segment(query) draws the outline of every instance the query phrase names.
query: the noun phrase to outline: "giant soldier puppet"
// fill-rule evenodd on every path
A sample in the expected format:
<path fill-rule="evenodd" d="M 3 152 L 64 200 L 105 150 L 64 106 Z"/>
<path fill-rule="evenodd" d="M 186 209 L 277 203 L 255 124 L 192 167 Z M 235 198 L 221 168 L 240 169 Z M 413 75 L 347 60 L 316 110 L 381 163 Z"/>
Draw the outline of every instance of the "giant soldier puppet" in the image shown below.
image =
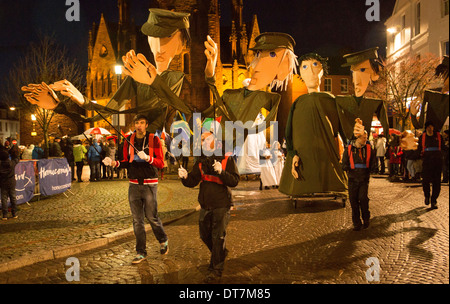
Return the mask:
<path fill-rule="evenodd" d="M 316 193 L 326 193 L 330 192 L 339 193 L 346 197 L 347 183 L 347 178 L 339 163 L 340 159 L 338 135 L 340 131 L 339 117 L 337 111 L 334 96 L 328 93 L 320 92 L 321 78 L 327 70 L 327 60 L 316 54 L 308 54 L 301 57 L 300 62 L 300 74 L 308 89 L 308 93 L 299 97 L 292 105 L 288 118 L 286 129 L 287 156 L 278 191 L 291 196 L 298 196 Z"/>
<path fill-rule="evenodd" d="M 290 35 L 283 33 L 278 33 L 270 32 L 259 35 L 255 40 L 255 46 L 249 49 L 255 52 L 255 59 L 250 65 L 253 69 L 253 73 L 249 85 L 243 88 L 226 90 L 221 97 L 215 85 L 215 68 L 217 61 L 218 52 L 216 43 L 209 37 L 205 43 L 205 54 L 207 58 L 207 65 L 205 71 L 206 80 L 214 96 L 215 104 L 201 114 L 207 117 L 217 117 L 221 116 L 222 132 L 225 132 L 224 125 L 226 121 L 247 123 L 255 121 L 262 108 L 269 111 L 262 124 L 243 130 L 236 129 L 236 136 L 234 136 L 234 141 L 239 135 L 241 140 L 245 140 L 247 135 L 247 131 L 251 129 L 257 133 L 266 129 L 271 121 L 275 121 L 281 97 L 279 94 L 265 91 L 267 86 L 281 88 L 286 88 L 289 81 L 292 81 L 292 77 L 296 70 L 296 65 L 297 61 L 294 52 L 295 41 Z M 225 152 L 230 152 L 231 147 L 227 146 Z M 243 144 L 243 142 L 236 141 L 237 144 Z M 230 138 L 225 138 L 228 144 L 229 141 Z"/>
<path fill-rule="evenodd" d="M 418 100 L 413 101 L 410 108 L 411 120 L 415 128 L 418 129 L 424 128 L 425 123 L 432 122 L 436 131 L 441 131 L 449 115 L 449 57 L 445 55 L 442 62 L 436 69 L 436 77 L 442 77 L 444 81 L 444 85 L 441 92 L 426 90 L 424 94 L 423 103 Z M 420 114 L 420 118 L 417 120 L 417 114 Z"/>
<path fill-rule="evenodd" d="M 124 63 L 123 72 L 128 76 L 115 94 L 105 107 L 92 102 L 86 97 L 67 80 L 62 80 L 50 85 L 44 84 L 31 84 L 21 89 L 30 93 L 24 95 L 29 102 L 43 108 L 53 110 L 58 113 L 67 115 L 77 121 L 88 122 L 96 121 L 113 114 L 138 113 L 145 113 L 149 120 L 149 131 L 153 133 L 157 130 L 162 130 L 171 110 L 175 109 L 187 114 L 191 114 L 191 108 L 178 97 L 181 91 L 185 75 L 181 72 L 168 70 L 171 61 L 190 42 L 189 27 L 189 14 L 175 12 L 159 9 L 151 9 L 148 20 L 141 28 L 142 33 L 148 36 L 148 42 L 155 59 L 156 68 L 148 62 L 144 55 L 140 54 L 136 55 L 134 50 L 129 51 L 122 59 Z M 55 91 L 70 98 L 73 102 L 87 110 L 94 110 L 105 115 L 88 118 L 74 112 L 69 112 L 64 101 L 60 103 Z M 127 111 L 120 111 L 127 101 L 136 98 L 136 107 Z"/>
<path fill-rule="evenodd" d="M 379 73 L 384 66 L 378 56 L 378 47 L 355 53 L 345 55 L 346 62 L 342 67 L 351 67 L 353 82 L 355 90 L 355 95 L 341 96 L 336 96 L 336 102 L 338 110 L 340 122 L 346 139 L 348 140 L 354 138 L 354 131 L 358 134 L 363 134 L 363 129 L 370 135 L 373 117 L 375 113 L 383 128 L 384 134 L 387 135 L 389 130 L 389 126 L 386 107 L 384 101 L 379 99 L 372 99 L 364 97 L 366 91 L 370 84 L 379 79 Z M 355 129 L 355 122 L 358 117 L 362 122 L 362 126 L 358 124 L 357 129 Z"/>

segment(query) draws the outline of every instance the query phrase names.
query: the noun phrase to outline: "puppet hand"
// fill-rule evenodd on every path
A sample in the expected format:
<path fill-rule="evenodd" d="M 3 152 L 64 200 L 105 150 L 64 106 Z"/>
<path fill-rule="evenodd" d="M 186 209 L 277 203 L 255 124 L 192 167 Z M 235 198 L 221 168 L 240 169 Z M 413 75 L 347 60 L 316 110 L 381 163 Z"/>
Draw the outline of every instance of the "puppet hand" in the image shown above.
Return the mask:
<path fill-rule="evenodd" d="M 178 174 L 181 179 L 186 179 L 188 177 L 188 173 L 186 169 L 184 169 L 181 165 L 180 168 L 178 170 Z"/>
<path fill-rule="evenodd" d="M 217 63 L 218 53 L 218 49 L 217 45 L 209 35 L 207 37 L 207 41 L 204 42 L 205 48 L 206 48 L 205 52 L 204 52 L 207 59 L 207 65 L 206 63 L 205 73 L 206 77 L 213 77 L 215 73 L 215 68 Z"/>
<path fill-rule="evenodd" d="M 410 114 L 413 116 L 417 116 L 418 113 L 420 109 L 422 102 L 418 100 L 415 100 L 411 102 L 410 107 Z"/>
<path fill-rule="evenodd" d="M 144 55 L 140 54 L 136 55 L 133 49 L 126 54 L 127 55 L 122 57 L 123 63 L 124 61 L 123 73 L 128 76 L 132 77 L 137 82 L 149 85 L 153 84 L 154 80 L 156 76 L 156 70 L 152 64 L 148 61 Z"/>
<path fill-rule="evenodd" d="M 296 167 L 297 168 L 299 164 L 299 156 L 295 155 L 293 158 L 292 163 L 292 168 L 291 172 L 294 178 L 297 179 L 298 179 L 298 175 Z"/>
<path fill-rule="evenodd" d="M 102 162 L 104 162 L 102 163 L 106 166 L 112 166 L 112 159 L 109 157 L 105 157 Z"/>
<path fill-rule="evenodd" d="M 303 165 L 302 161 L 298 155 L 295 155 L 293 159 L 292 167 L 292 171 L 291 171 L 294 178 L 300 181 L 305 180 L 304 176 L 302 175 Z"/>
<path fill-rule="evenodd" d="M 418 138 L 415 138 L 413 133 L 408 132 L 408 134 L 406 134 L 406 136 L 401 139 L 400 148 L 401 146 L 402 150 L 417 150 L 418 146 Z"/>
<path fill-rule="evenodd" d="M 222 165 L 221 163 L 216 161 L 215 159 L 214 162 L 213 167 L 216 173 L 220 175 L 222 172 Z"/>
<path fill-rule="evenodd" d="M 365 129 L 360 118 L 358 118 L 355 120 L 354 131 L 354 136 L 357 138 L 364 134 L 364 131 Z"/>
<path fill-rule="evenodd" d="M 56 108 L 60 101 L 55 93 L 46 83 L 42 82 L 42 84 L 30 84 L 21 88 L 21 90 L 29 93 L 24 94 L 25 99 L 32 104 L 35 104 L 44 109 L 48 110 L 52 110 Z"/>
<path fill-rule="evenodd" d="M 74 102 L 81 106 L 83 106 L 85 102 L 84 98 L 82 94 L 78 89 L 73 86 L 73 84 L 66 80 L 62 80 L 50 85 L 50 88 L 54 90 L 55 91 L 59 92 L 63 95 L 68 97 Z"/>

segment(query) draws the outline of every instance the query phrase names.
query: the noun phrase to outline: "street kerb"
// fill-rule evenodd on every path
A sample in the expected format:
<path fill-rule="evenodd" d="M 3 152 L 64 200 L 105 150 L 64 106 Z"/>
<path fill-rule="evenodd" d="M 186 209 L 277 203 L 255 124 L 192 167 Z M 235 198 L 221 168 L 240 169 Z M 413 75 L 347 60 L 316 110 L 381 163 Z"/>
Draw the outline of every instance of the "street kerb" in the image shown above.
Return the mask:
<path fill-rule="evenodd" d="M 50 250 L 45 250 L 25 255 L 19 258 L 11 260 L 6 262 L 0 263 L 0 273 L 14 270 L 41 262 L 72 256 L 87 251 L 103 247 L 120 240 L 128 238 L 134 235 L 133 228 L 127 229 L 104 235 L 97 239 L 83 243 L 74 245 L 64 246 Z M 163 221 L 163 225 L 168 225 L 188 216 L 200 210 L 199 206 L 195 209 L 191 210 L 180 216 L 175 218 Z M 149 223 L 145 227 L 146 232 L 151 231 L 151 227 Z"/>

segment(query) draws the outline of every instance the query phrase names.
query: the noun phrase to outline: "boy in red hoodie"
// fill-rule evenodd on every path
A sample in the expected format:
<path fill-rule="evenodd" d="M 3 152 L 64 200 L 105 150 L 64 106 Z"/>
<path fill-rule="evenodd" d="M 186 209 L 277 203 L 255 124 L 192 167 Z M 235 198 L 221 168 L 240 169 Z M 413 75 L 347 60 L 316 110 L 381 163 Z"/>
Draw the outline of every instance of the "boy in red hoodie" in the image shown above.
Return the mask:
<path fill-rule="evenodd" d="M 160 245 L 160 254 L 168 254 L 168 238 L 165 232 L 161 221 L 158 216 L 157 203 L 158 169 L 164 168 L 164 161 L 162 149 L 159 138 L 153 134 L 146 131 L 148 124 L 148 120 L 145 115 L 139 114 L 134 117 L 135 128 L 135 132 L 128 137 L 132 145 L 131 147 L 128 142 L 124 142 L 123 155 L 123 161 L 113 161 L 108 157 L 102 161 L 107 166 L 127 168 L 130 181 L 129 192 L 129 200 L 131 211 L 133 218 L 133 226 L 136 239 L 136 248 L 137 254 L 132 263 L 135 264 L 142 262 L 147 256 L 146 246 L 145 217 L 149 221 L 154 234 Z"/>

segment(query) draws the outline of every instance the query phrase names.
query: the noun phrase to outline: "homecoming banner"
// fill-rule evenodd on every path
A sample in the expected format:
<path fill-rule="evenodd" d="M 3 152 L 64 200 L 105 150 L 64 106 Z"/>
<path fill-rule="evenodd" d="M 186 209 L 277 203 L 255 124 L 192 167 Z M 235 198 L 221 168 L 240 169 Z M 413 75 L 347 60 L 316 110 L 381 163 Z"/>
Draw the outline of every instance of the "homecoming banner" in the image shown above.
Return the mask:
<path fill-rule="evenodd" d="M 35 181 L 35 177 L 34 162 L 30 161 L 26 162 L 20 162 L 16 165 L 15 169 L 16 189 L 15 187 L 16 193 L 17 205 L 23 204 L 30 201 L 34 195 L 35 186 L 36 182 Z"/>
<path fill-rule="evenodd" d="M 43 159 L 39 160 L 38 164 L 38 168 L 40 187 L 40 193 L 45 196 L 48 196 L 62 193 L 66 191 L 71 188 L 71 173 L 69 165 L 65 157 L 60 159 Z"/>

